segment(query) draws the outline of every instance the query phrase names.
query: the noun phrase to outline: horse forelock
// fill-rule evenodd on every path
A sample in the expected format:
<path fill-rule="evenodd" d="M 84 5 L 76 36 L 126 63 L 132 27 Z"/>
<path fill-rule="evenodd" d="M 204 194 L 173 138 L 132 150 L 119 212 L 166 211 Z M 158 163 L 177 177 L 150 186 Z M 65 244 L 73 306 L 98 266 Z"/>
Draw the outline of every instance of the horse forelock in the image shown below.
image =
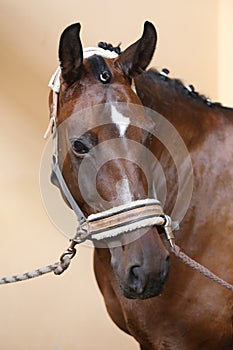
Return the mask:
<path fill-rule="evenodd" d="M 90 66 L 92 72 L 96 79 L 97 80 L 103 83 L 103 84 L 110 83 L 112 78 L 112 74 L 107 64 L 102 56 L 96 55 L 94 55 L 88 58 L 88 59 Z"/>

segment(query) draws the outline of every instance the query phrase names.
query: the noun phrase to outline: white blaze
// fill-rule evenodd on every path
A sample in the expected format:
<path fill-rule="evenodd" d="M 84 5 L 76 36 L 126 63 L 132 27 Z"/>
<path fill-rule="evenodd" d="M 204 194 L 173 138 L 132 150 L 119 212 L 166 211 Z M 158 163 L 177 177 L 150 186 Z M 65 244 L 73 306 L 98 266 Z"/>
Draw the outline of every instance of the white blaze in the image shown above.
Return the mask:
<path fill-rule="evenodd" d="M 130 203 L 133 199 L 133 198 L 129 182 L 127 178 L 123 178 L 123 179 L 117 182 L 116 186 L 117 194 L 118 192 L 117 201 L 119 202 L 117 205 L 128 203 Z"/>
<path fill-rule="evenodd" d="M 119 131 L 120 137 L 123 137 L 125 133 L 130 122 L 130 118 L 129 117 L 125 117 L 122 113 L 118 112 L 116 108 L 112 104 L 111 108 L 112 112 L 111 117 L 113 123 L 116 124 L 117 127 Z"/>

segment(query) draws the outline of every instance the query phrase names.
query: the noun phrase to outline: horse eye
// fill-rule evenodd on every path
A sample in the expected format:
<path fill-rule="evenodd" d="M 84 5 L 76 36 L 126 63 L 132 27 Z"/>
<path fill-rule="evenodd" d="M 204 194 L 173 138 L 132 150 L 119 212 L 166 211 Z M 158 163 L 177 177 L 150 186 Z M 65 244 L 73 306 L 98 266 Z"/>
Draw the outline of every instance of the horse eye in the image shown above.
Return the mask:
<path fill-rule="evenodd" d="M 88 147 L 85 146 L 84 143 L 79 140 L 74 140 L 72 143 L 72 148 L 74 152 L 75 153 L 79 155 L 83 155 L 87 153 L 88 153 L 89 150 Z"/>

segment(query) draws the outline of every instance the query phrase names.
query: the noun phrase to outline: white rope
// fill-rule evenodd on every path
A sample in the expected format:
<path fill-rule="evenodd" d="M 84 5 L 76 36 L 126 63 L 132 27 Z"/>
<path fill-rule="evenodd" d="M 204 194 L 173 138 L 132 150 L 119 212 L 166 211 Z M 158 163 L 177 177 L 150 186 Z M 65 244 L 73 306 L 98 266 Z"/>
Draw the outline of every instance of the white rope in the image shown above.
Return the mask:
<path fill-rule="evenodd" d="M 99 55 L 105 58 L 113 59 L 118 57 L 118 54 L 114 51 L 107 50 L 99 47 L 87 47 L 83 49 L 83 55 L 84 59 L 87 58 L 88 58 L 94 55 Z"/>
<path fill-rule="evenodd" d="M 0 278 L 0 285 L 12 283 L 26 280 L 38 277 L 44 275 L 48 273 L 53 272 L 56 274 L 61 274 L 64 270 L 64 266 L 63 268 L 61 261 L 59 264 L 57 261 L 57 263 L 36 269 L 37 270 L 32 270 L 32 271 L 21 274 Z M 65 263 L 69 265 L 66 268 L 69 266 L 70 261 Z"/>
<path fill-rule="evenodd" d="M 75 256 L 76 252 L 75 246 L 77 243 L 73 241 L 71 241 L 71 245 L 70 246 L 62 255 L 59 262 L 57 262 L 51 265 L 46 266 L 21 274 L 0 278 L 0 285 L 12 283 L 26 280 L 38 277 L 46 274 L 52 272 L 54 272 L 55 275 L 59 275 L 63 273 L 69 266 L 72 258 Z"/>

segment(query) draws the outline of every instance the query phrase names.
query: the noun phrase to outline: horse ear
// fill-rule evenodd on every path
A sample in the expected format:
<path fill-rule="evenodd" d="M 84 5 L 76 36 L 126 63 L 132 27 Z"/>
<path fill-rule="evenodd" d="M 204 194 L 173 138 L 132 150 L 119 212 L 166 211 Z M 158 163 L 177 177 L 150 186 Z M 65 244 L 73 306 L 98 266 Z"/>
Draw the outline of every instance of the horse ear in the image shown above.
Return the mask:
<path fill-rule="evenodd" d="M 79 37 L 81 25 L 78 23 L 71 25 L 64 30 L 61 36 L 59 46 L 59 57 L 62 76 L 65 82 L 70 85 L 76 80 L 78 79 L 79 69 L 82 63 L 83 59 L 83 51 L 80 36 Z"/>
<path fill-rule="evenodd" d="M 129 47 L 124 51 L 122 53 L 119 58 L 119 61 L 122 67 L 125 74 L 130 77 L 133 77 L 145 70 L 152 58 L 155 50 L 157 39 L 157 35 L 156 30 L 153 24 L 147 21 L 144 24 L 144 30 L 141 38 Z"/>

